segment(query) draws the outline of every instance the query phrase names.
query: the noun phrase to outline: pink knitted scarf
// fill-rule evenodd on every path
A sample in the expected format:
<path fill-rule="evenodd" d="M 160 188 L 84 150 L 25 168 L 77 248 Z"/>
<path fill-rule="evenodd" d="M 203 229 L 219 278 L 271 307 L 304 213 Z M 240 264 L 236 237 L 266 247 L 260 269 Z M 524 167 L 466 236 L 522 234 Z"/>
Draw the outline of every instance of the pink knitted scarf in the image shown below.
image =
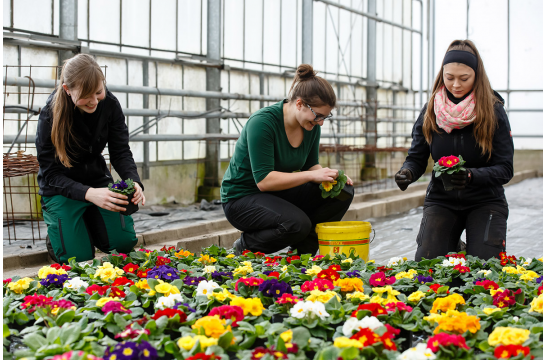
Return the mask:
<path fill-rule="evenodd" d="M 454 103 L 448 98 L 445 85 L 436 94 L 434 100 L 434 111 L 436 115 L 436 122 L 438 126 L 448 133 L 450 133 L 454 129 L 461 129 L 470 124 L 476 119 L 475 110 L 475 98 L 473 92 L 462 101 L 457 104 Z"/>

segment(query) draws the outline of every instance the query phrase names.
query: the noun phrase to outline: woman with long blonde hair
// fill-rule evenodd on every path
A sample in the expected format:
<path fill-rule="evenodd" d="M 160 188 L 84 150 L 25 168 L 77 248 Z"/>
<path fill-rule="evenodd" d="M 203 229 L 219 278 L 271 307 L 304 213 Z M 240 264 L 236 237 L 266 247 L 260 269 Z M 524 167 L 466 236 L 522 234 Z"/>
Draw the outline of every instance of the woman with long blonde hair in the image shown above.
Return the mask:
<path fill-rule="evenodd" d="M 51 260 L 61 263 L 67 263 L 69 258 L 76 257 L 77 262 L 94 259 L 95 247 L 106 253 L 114 251 L 129 253 L 137 243 L 132 217 L 120 214 L 128 203 L 127 196 L 110 191 L 107 186 L 114 181 L 101 153 L 108 143 L 111 164 L 123 180 L 130 179 L 134 181 L 135 193 L 132 200 L 134 204 L 145 203 L 143 189 L 129 145 L 128 131 L 120 104 L 114 95 L 106 88 L 104 74 L 92 55 L 80 54 L 66 61 L 63 66 L 58 87 L 49 97 L 39 116 L 36 143 L 39 171 L 38 176 L 43 214 L 48 233 L 46 243 Z"/>
<path fill-rule="evenodd" d="M 486 259 L 496 256 L 506 248 L 506 236 L 508 209 L 503 187 L 513 176 L 513 159 L 514 149 L 509 121 L 505 111 L 503 98 L 492 89 L 481 58 L 474 43 L 469 40 L 455 40 L 450 45 L 445 55 L 441 69 L 435 80 L 432 95 L 422 110 L 413 128 L 412 135 L 413 140 L 405 162 L 395 177 L 396 182 L 403 192 L 409 184 L 419 179 L 426 170 L 430 153 L 435 163 L 443 156 L 462 156 L 466 170 L 452 175 L 453 191 L 446 191 L 441 180 L 433 175 L 427 190 L 424 205 L 424 212 L 417 240 L 416 260 L 434 258 L 457 250 L 460 236 L 465 228 L 467 254 Z"/>

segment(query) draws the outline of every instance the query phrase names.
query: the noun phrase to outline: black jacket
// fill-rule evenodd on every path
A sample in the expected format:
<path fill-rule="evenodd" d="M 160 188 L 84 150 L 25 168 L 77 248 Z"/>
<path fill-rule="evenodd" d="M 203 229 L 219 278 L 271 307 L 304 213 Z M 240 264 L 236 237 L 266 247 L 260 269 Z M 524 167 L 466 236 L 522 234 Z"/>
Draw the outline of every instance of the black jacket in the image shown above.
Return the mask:
<path fill-rule="evenodd" d="M 463 190 L 445 191 L 441 180 L 433 174 L 426 193 L 425 205 L 439 204 L 454 210 L 464 210 L 483 203 L 495 203 L 503 205 L 507 204 L 504 193 L 503 185 L 509 182 L 513 176 L 513 162 L 514 148 L 509 121 L 506 113 L 503 107 L 504 101 L 498 93 L 493 92 L 501 102 L 494 105 L 495 114 L 497 118 L 497 127 L 494 133 L 492 155 L 488 161 L 488 154 L 483 156 L 473 134 L 474 125 L 469 125 L 461 129 L 455 129 L 449 134 L 438 127 L 439 133 L 433 132 L 431 145 L 426 142 L 423 132 L 423 120 L 428 105 L 425 105 L 412 130 L 412 143 L 405 162 L 402 167 L 410 170 L 413 176 L 413 182 L 419 179 L 425 172 L 430 154 L 435 163 L 442 157 L 453 155 L 457 156 L 461 155 L 466 162 L 464 166 L 472 172 L 472 182 Z"/>
<path fill-rule="evenodd" d="M 72 168 L 65 167 L 55 155 L 56 151 L 51 139 L 52 121 L 52 102 L 55 90 L 49 97 L 39 116 L 36 138 L 36 145 L 39 168 L 38 176 L 39 194 L 43 196 L 61 195 L 74 200 L 85 201 L 85 194 L 90 187 L 97 188 L 104 187 L 113 182 L 112 176 L 101 153 L 108 143 L 110 161 L 114 168 L 123 180 L 130 178 L 140 184 L 143 189 L 129 145 L 128 129 L 122 109 L 116 97 L 106 89 L 106 97 L 98 103 L 97 108 L 93 114 L 82 113 L 75 107 L 72 116 L 72 130 L 79 143 L 77 145 L 73 140 L 67 150 L 72 160 Z"/>

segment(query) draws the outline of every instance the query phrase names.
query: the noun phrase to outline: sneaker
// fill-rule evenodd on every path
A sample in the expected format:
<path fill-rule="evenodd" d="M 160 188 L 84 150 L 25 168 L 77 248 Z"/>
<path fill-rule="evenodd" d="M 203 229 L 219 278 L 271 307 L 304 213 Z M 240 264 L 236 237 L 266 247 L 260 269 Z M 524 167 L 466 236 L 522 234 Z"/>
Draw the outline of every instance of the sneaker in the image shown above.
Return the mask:
<path fill-rule="evenodd" d="M 49 262 L 54 263 L 58 263 L 58 261 L 55 254 L 50 241 L 49 235 L 46 235 L 46 240 L 45 238 L 46 243 L 46 247 L 48 252 L 48 258 Z"/>
<path fill-rule="evenodd" d="M 234 255 L 236 256 L 240 256 L 244 250 L 242 243 L 242 238 L 240 238 L 236 240 L 233 245 Z"/>

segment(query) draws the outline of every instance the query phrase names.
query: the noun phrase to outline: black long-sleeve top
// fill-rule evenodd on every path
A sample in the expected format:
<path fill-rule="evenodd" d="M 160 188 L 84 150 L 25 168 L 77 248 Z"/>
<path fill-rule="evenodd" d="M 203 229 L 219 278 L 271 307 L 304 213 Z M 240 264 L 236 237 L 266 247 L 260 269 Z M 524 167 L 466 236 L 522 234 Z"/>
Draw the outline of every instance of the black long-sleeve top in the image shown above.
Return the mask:
<path fill-rule="evenodd" d="M 118 100 L 111 92 L 106 89 L 106 97 L 98 103 L 97 108 L 92 114 L 81 112 L 77 107 L 72 112 L 72 131 L 78 141 L 71 141 L 67 151 L 71 158 L 72 168 L 65 167 L 56 156 L 56 150 L 51 140 L 53 99 L 55 90 L 49 97 L 39 116 L 36 138 L 36 145 L 39 168 L 38 176 L 39 194 L 43 196 L 61 195 L 74 200 L 85 201 L 85 194 L 90 187 L 97 188 L 104 187 L 113 182 L 113 178 L 101 153 L 108 143 L 111 164 L 123 180 L 129 178 L 139 183 L 143 189 L 129 145 L 129 137 L 124 115 Z"/>
<path fill-rule="evenodd" d="M 414 181 L 418 180 L 425 172 L 430 154 L 435 163 L 442 157 L 453 155 L 457 156 L 461 155 L 466 162 L 463 166 L 471 170 L 472 179 L 469 185 L 463 190 L 445 191 L 441 178 L 437 178 L 433 174 L 426 193 L 425 205 L 438 204 L 456 210 L 464 210 L 482 203 L 497 203 L 505 206 L 506 202 L 503 185 L 510 181 L 513 176 L 513 162 L 514 148 L 509 120 L 503 106 L 504 100 L 498 93 L 494 92 L 495 96 L 501 101 L 493 106 L 497 120 L 497 127 L 494 133 L 492 154 L 489 160 L 487 154 L 483 156 L 480 148 L 474 137 L 472 124 L 460 129 L 455 129 L 449 134 L 440 128 L 438 133 L 433 132 L 431 145 L 426 142 L 423 132 L 423 123 L 427 105 L 422 110 L 412 130 L 412 144 L 402 168 L 410 169 Z"/>

